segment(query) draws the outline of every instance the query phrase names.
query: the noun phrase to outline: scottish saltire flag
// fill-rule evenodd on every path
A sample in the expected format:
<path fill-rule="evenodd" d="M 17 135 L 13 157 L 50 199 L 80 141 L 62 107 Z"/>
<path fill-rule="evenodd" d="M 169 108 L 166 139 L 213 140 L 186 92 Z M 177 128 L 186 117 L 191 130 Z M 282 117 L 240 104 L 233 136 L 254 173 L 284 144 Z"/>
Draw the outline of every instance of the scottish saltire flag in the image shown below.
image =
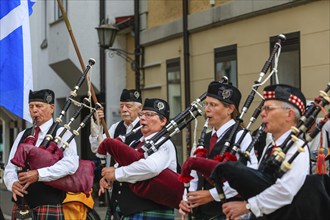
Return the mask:
<path fill-rule="evenodd" d="M 31 50 L 29 17 L 32 13 L 32 7 L 36 0 L 0 0 L 0 105 L 16 115 L 26 120 L 31 121 L 28 109 L 28 99 L 29 91 L 33 86 Z"/>

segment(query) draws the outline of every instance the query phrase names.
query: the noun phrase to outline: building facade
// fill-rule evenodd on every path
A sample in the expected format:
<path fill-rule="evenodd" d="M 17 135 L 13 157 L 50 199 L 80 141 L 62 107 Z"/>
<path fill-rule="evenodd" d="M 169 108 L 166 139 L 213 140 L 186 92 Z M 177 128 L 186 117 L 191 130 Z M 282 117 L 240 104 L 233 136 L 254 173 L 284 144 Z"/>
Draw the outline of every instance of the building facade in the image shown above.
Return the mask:
<path fill-rule="evenodd" d="M 261 71 L 270 55 L 279 34 L 284 34 L 287 38 L 282 47 L 277 68 L 279 77 L 273 77 L 264 84 L 266 85 L 277 82 L 291 84 L 301 88 L 308 99 L 314 99 L 330 80 L 330 2 L 326 0 L 283 0 L 279 1 L 241 0 L 186 0 L 178 1 L 156 0 L 115 1 L 111 0 L 87 1 L 63 1 L 85 65 L 90 57 L 96 60 L 91 77 L 96 93 L 105 106 L 108 126 L 119 119 L 118 110 L 119 96 L 123 88 L 136 88 L 137 73 L 131 65 L 119 56 L 108 57 L 109 53 L 99 48 L 95 27 L 99 26 L 101 21 L 107 19 L 121 27 L 125 17 L 134 18 L 133 25 L 120 28 L 113 47 L 120 48 L 128 52 L 138 53 L 135 47 L 139 46 L 139 86 L 142 91 L 143 98 L 159 97 L 168 100 L 171 106 L 171 118 L 182 111 L 194 100 L 206 91 L 208 84 L 213 80 L 219 80 L 223 74 L 228 76 L 231 82 L 239 88 L 242 93 L 241 108 L 252 89 L 253 84 L 259 77 Z M 57 116 L 82 71 L 82 66 L 78 59 L 63 18 L 55 1 L 37 1 L 31 20 L 31 34 L 33 53 L 34 89 L 49 88 L 57 93 Z M 3 153 L 8 155 L 10 142 L 24 126 L 20 120 L 6 112 L 1 114 L 2 121 Z M 184 160 L 188 153 L 187 149 L 194 143 L 192 125 L 190 134 L 185 131 L 173 138 L 179 149 L 180 161 Z M 86 136 L 90 133 L 87 127 L 81 137 L 76 139 L 81 146 L 79 152 L 83 158 L 89 157 L 89 152 L 85 151 L 88 146 Z M 256 95 L 251 107 L 244 117 L 244 122 L 248 122 L 254 109 L 262 100 Z M 204 122 L 203 117 L 198 117 L 197 139 Z M 86 96 L 87 87 L 82 87 L 79 97 Z M 258 128 L 258 121 L 251 128 Z M 2 160 L 6 163 L 6 155 Z M 257 90 L 262 91 L 263 85 Z M 134 54 L 129 56 L 134 60 Z M 137 23 L 138 29 L 134 28 Z M 273 62 L 270 69 L 274 67 Z"/>
<path fill-rule="evenodd" d="M 206 91 L 208 84 L 213 80 L 219 80 L 222 75 L 228 76 L 231 82 L 241 90 L 242 94 L 241 108 L 252 89 L 252 85 L 259 77 L 261 71 L 270 55 L 277 40 L 277 35 L 284 34 L 288 39 L 282 44 L 281 53 L 277 67 L 278 77 L 273 77 L 264 84 L 266 85 L 276 82 L 290 84 L 300 88 L 309 100 L 319 95 L 319 90 L 323 90 L 329 81 L 330 71 L 329 41 L 330 37 L 330 21 L 329 17 L 330 9 L 329 1 L 296 0 L 276 1 L 258 1 L 254 0 L 240 1 L 163 1 L 140 1 L 140 17 L 141 21 L 140 42 L 144 52 L 143 57 L 141 83 L 144 97 L 159 97 L 169 100 L 173 111 L 172 117 L 184 109 L 187 104 L 194 100 Z M 257 94 L 251 106 L 244 118 L 244 122 L 248 123 L 253 111 L 260 102 L 260 98 Z M 186 133 L 183 132 L 180 152 L 183 158 L 187 155 L 186 148 Z M 200 117 L 199 124 L 198 135 L 203 124 L 204 119 Z M 250 128 L 255 129 L 260 125 L 256 123 Z M 185 41 L 185 33 L 189 33 Z M 186 49 L 186 41 L 190 42 Z M 262 91 L 263 85 L 257 90 Z M 185 65 L 188 59 L 189 66 Z M 133 81 L 127 81 L 128 85 Z M 270 70 L 274 67 L 272 63 Z M 185 23 L 185 13 L 187 18 Z"/>
<path fill-rule="evenodd" d="M 98 37 L 95 28 L 106 21 L 115 22 L 115 17 L 129 16 L 133 16 L 133 0 L 123 1 L 118 0 L 112 1 L 98 0 L 100 1 L 74 1 L 62 0 L 60 1 L 37 1 L 33 7 L 33 13 L 30 17 L 31 40 L 32 56 L 33 77 L 34 79 L 33 83 L 34 91 L 45 88 L 52 89 L 56 95 L 56 99 L 55 103 L 56 107 L 54 118 L 58 117 L 67 100 L 87 65 L 89 58 L 93 58 L 96 62 L 89 73 L 90 79 L 99 102 L 104 105 L 107 118 L 106 124 L 109 125 L 119 120 L 119 99 L 122 89 L 126 87 L 126 61 L 116 56 L 109 58 L 107 52 L 100 48 L 98 44 Z M 0 130 L 1 134 L 0 143 L 0 162 L 7 163 L 7 159 L 12 145 L 18 133 L 22 130 L 31 125 L 2 108 L 0 108 Z M 75 139 L 77 143 L 78 153 L 82 159 L 92 159 L 94 155 L 91 153 L 89 145 L 88 138 L 90 132 L 88 124 Z M 88 96 L 88 84 L 86 79 L 79 90 L 78 95 L 75 100 L 81 102 L 84 97 Z M 118 35 L 115 44 L 116 47 L 126 50 L 126 36 L 122 35 Z M 72 103 L 63 120 L 63 124 L 67 123 L 77 108 Z M 90 112 L 85 109 L 81 115 L 71 127 L 74 129 L 78 127 L 81 120 Z M 59 2 L 61 2 L 65 12 L 66 12 L 70 26 L 66 24 Z M 76 41 L 74 45 L 71 34 Z M 80 58 L 78 56 L 76 50 L 79 50 Z"/>

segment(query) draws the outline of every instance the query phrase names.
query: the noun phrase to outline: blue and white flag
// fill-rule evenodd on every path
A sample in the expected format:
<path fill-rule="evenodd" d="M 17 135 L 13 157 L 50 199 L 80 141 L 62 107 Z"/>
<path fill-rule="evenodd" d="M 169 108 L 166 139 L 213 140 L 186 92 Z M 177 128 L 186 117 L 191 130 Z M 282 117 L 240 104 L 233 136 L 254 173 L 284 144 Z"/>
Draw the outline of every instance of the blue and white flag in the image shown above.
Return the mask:
<path fill-rule="evenodd" d="M 28 121 L 32 121 L 29 114 L 28 101 L 29 90 L 33 88 L 32 61 L 31 56 L 31 49 L 30 30 L 29 17 L 32 13 L 32 7 L 37 0 L 0 0 L 0 105 L 16 115 Z"/>

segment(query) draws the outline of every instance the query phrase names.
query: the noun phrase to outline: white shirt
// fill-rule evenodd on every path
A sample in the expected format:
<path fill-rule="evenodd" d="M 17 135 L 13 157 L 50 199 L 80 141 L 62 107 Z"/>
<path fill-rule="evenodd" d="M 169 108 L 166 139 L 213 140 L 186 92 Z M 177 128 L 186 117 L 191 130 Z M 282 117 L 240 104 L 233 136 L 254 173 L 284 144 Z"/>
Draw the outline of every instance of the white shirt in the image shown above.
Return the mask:
<path fill-rule="evenodd" d="M 309 174 L 309 155 L 308 151 L 303 152 L 305 153 L 300 153 L 293 162 L 291 170 L 290 170 L 280 178 L 276 180 L 274 184 L 257 195 L 247 200 L 251 207 L 251 210 L 256 217 L 264 216 L 262 214 L 269 214 L 286 205 L 291 204 L 294 197 L 300 189 L 304 182 L 307 174 Z M 297 150 L 297 144 L 294 144 L 289 150 L 286 155 L 285 161 L 289 160 L 292 156 Z M 276 145 L 279 146 L 283 143 L 287 136 L 292 132 L 289 130 L 284 134 L 276 141 Z M 265 147 L 263 154 L 267 151 Z"/>
<path fill-rule="evenodd" d="M 99 137 L 90 135 L 89 137 L 90 145 L 91 143 L 91 148 L 92 152 L 96 153 L 100 143 L 99 144 L 98 138 Z M 124 123 L 124 125 L 126 128 L 126 134 L 133 130 L 133 128 L 140 122 L 139 117 L 137 117 L 130 125 L 126 125 L 126 123 Z M 110 136 L 110 138 L 114 138 L 115 131 L 118 125 L 121 121 L 120 121 L 110 126 L 110 127 L 108 131 Z M 107 135 L 103 134 L 103 139 L 107 137 L 105 136 Z"/>
<path fill-rule="evenodd" d="M 152 178 L 158 175 L 164 170 L 168 168 L 176 172 L 177 165 L 176 158 L 176 152 L 175 148 L 173 144 L 170 140 L 167 140 L 156 152 L 146 158 L 143 158 L 139 160 L 134 162 L 127 166 L 123 166 L 116 168 L 115 173 L 116 180 L 120 182 L 125 182 L 134 183 Z M 146 137 L 142 137 L 139 141 L 147 140 L 151 139 L 157 133 L 155 133 Z"/>
<path fill-rule="evenodd" d="M 65 176 L 74 174 L 78 168 L 79 164 L 79 157 L 77 154 L 77 149 L 75 140 L 73 139 L 70 143 L 68 148 L 64 151 L 63 158 L 50 167 L 46 167 L 38 169 L 39 177 L 38 181 L 43 181 L 47 182 L 49 181 L 56 180 Z M 15 165 L 11 163 L 11 159 L 13 158 L 18 146 L 18 144 L 25 130 L 20 132 L 16 138 L 9 155 L 8 162 L 5 168 L 4 175 L 4 181 L 6 186 L 8 190 L 12 191 L 12 186 L 15 181 L 18 181 L 18 177 L 16 167 Z M 38 135 L 38 139 L 36 143 L 37 148 L 42 142 L 48 131 L 53 123 L 53 119 L 49 120 L 40 126 L 40 131 Z M 62 140 L 67 141 L 72 134 L 68 131 L 63 135 Z M 57 130 L 56 134 L 59 135 L 63 129 L 62 127 Z"/>
<path fill-rule="evenodd" d="M 217 143 L 219 141 L 220 141 L 230 127 L 235 124 L 235 120 L 232 119 L 226 123 L 222 126 L 216 131 L 213 128 L 211 136 L 216 132 L 218 137 Z M 235 190 L 229 186 L 228 182 L 224 182 L 223 184 L 223 188 L 225 195 L 226 199 L 231 198 L 237 195 L 238 194 L 236 190 Z M 258 161 L 253 148 L 250 152 L 250 158 L 251 162 L 248 162 L 247 166 L 256 169 L 258 165 Z M 251 142 L 252 140 L 251 134 L 247 133 L 242 142 L 240 146 L 240 150 L 244 152 Z M 195 170 L 190 174 L 195 178 L 190 182 L 190 186 L 189 190 L 192 191 L 196 191 L 198 186 L 198 177 Z M 211 195 L 215 201 L 220 201 L 220 200 L 219 196 L 215 187 L 209 190 L 209 191 Z M 241 131 L 237 132 L 236 139 L 235 137 L 235 142 L 237 142 L 244 131 L 242 129 Z M 237 159 L 239 159 L 239 154 L 236 154 Z"/>

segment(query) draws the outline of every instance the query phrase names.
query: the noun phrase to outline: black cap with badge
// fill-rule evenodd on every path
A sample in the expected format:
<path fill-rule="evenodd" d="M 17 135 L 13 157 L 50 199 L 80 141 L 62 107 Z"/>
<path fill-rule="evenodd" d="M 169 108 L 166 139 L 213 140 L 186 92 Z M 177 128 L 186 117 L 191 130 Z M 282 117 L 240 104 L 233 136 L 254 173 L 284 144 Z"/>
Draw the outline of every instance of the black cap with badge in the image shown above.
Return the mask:
<path fill-rule="evenodd" d="M 140 90 L 130 89 L 132 90 L 124 89 L 123 89 L 120 99 L 121 102 L 137 102 L 142 103 L 142 99 Z"/>
<path fill-rule="evenodd" d="M 241 94 L 239 90 L 235 87 L 229 84 L 220 83 L 219 81 L 214 81 L 209 84 L 207 92 L 207 96 L 217 99 L 228 104 L 234 104 L 237 110 L 239 110 L 239 106 L 241 98 Z"/>
<path fill-rule="evenodd" d="M 55 93 L 52 90 L 48 89 L 41 89 L 43 90 L 34 91 L 30 90 L 29 95 L 29 103 L 32 102 L 42 102 L 50 104 L 54 104 L 55 97 Z"/>
<path fill-rule="evenodd" d="M 284 101 L 293 105 L 298 109 L 301 115 L 303 115 L 305 111 L 306 107 L 306 99 L 302 92 L 299 89 L 289 85 L 281 84 L 277 84 L 273 85 L 270 85 L 264 88 L 264 96 L 265 100 L 275 100 Z"/>
<path fill-rule="evenodd" d="M 152 98 L 150 99 L 146 98 L 144 102 L 144 105 L 142 110 L 148 110 L 153 111 L 167 118 L 167 120 L 169 120 L 170 110 L 169 104 L 164 100 L 156 98 Z"/>

